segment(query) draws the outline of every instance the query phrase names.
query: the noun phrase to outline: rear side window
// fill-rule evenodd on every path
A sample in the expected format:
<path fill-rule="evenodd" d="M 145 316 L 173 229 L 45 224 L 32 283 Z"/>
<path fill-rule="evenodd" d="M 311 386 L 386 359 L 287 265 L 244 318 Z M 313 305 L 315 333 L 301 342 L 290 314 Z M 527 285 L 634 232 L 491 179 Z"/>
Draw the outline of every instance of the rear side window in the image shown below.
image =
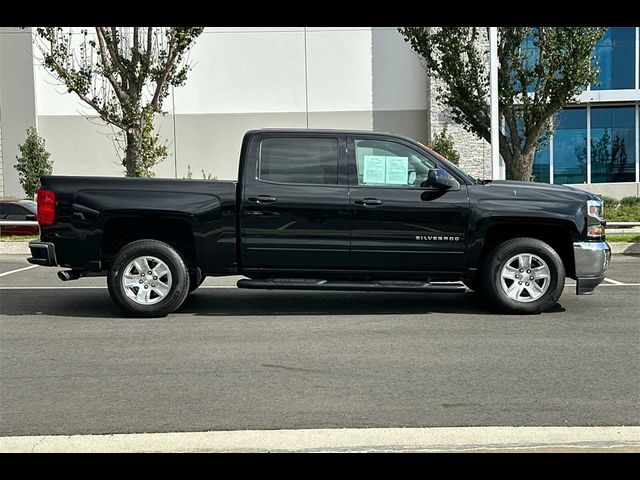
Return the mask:
<path fill-rule="evenodd" d="M 258 178 L 262 180 L 281 183 L 306 184 L 329 184 L 334 185 L 338 184 L 338 141 L 334 138 L 287 138 L 279 137 L 264 139 L 261 143 L 258 171 Z"/>

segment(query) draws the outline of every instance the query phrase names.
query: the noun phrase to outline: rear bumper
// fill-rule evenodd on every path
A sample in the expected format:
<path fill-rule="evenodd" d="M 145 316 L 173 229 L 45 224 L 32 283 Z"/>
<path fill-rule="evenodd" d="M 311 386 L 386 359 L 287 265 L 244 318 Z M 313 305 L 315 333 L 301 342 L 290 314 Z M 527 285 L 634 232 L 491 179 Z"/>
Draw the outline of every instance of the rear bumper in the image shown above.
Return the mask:
<path fill-rule="evenodd" d="M 47 266 L 58 266 L 55 248 L 55 244 L 48 242 L 33 241 L 29 243 L 30 252 L 32 256 L 27 259 L 28 262 L 36 265 Z"/>
<path fill-rule="evenodd" d="M 609 245 L 605 242 L 574 242 L 574 255 L 576 274 L 576 295 L 583 295 L 592 294 L 595 288 L 604 280 L 611 256 L 611 251 Z"/>

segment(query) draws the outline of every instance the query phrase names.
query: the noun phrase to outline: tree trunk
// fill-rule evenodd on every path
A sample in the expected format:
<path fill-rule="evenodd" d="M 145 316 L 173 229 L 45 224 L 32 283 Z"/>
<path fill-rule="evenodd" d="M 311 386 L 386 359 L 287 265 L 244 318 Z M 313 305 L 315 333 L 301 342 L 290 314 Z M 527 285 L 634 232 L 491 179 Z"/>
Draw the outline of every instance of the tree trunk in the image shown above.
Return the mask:
<path fill-rule="evenodd" d="M 531 181 L 532 170 L 535 151 L 534 149 L 533 151 L 520 154 L 517 150 L 510 159 L 504 159 L 511 174 L 513 180 L 524 181 Z"/>
<path fill-rule="evenodd" d="M 142 131 L 141 126 L 134 126 L 128 128 L 126 132 L 126 154 L 124 164 L 126 171 L 126 177 L 141 177 L 141 171 L 139 167 L 141 165 Z"/>

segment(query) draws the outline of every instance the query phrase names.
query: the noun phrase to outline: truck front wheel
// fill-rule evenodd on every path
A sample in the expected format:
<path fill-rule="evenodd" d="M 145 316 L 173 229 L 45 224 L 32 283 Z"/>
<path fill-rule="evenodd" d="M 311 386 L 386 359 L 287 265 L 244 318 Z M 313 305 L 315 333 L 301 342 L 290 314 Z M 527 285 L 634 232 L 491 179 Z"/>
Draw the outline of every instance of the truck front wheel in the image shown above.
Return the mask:
<path fill-rule="evenodd" d="M 563 290 L 565 281 L 565 270 L 561 259 L 555 250 L 548 244 L 538 239 L 532 238 L 515 238 L 504 242 L 495 247 L 487 257 L 484 270 L 484 284 L 487 298 L 498 308 L 509 313 L 524 314 L 538 313 L 550 310 L 557 302 Z"/>
<path fill-rule="evenodd" d="M 189 275 L 184 261 L 180 254 L 172 247 L 166 243 L 155 240 L 139 240 L 131 243 L 122 248 L 116 255 L 107 276 L 108 290 L 113 301 L 128 314 L 137 317 L 163 317 L 177 309 L 183 302 L 189 292 Z"/>

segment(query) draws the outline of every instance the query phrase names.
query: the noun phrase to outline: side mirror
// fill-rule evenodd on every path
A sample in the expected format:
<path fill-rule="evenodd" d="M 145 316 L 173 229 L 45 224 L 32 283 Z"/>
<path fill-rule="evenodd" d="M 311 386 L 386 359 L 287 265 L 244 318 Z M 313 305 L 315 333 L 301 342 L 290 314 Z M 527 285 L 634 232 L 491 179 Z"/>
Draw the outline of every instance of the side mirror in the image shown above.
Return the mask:
<path fill-rule="evenodd" d="M 437 168 L 429 170 L 427 180 L 423 182 L 422 186 L 429 187 L 433 187 L 444 190 L 457 190 L 460 186 L 459 182 L 446 171 L 442 169 Z"/>
<path fill-rule="evenodd" d="M 25 220 L 28 221 L 37 221 L 37 216 L 32 214 L 28 214 L 25 216 Z"/>

